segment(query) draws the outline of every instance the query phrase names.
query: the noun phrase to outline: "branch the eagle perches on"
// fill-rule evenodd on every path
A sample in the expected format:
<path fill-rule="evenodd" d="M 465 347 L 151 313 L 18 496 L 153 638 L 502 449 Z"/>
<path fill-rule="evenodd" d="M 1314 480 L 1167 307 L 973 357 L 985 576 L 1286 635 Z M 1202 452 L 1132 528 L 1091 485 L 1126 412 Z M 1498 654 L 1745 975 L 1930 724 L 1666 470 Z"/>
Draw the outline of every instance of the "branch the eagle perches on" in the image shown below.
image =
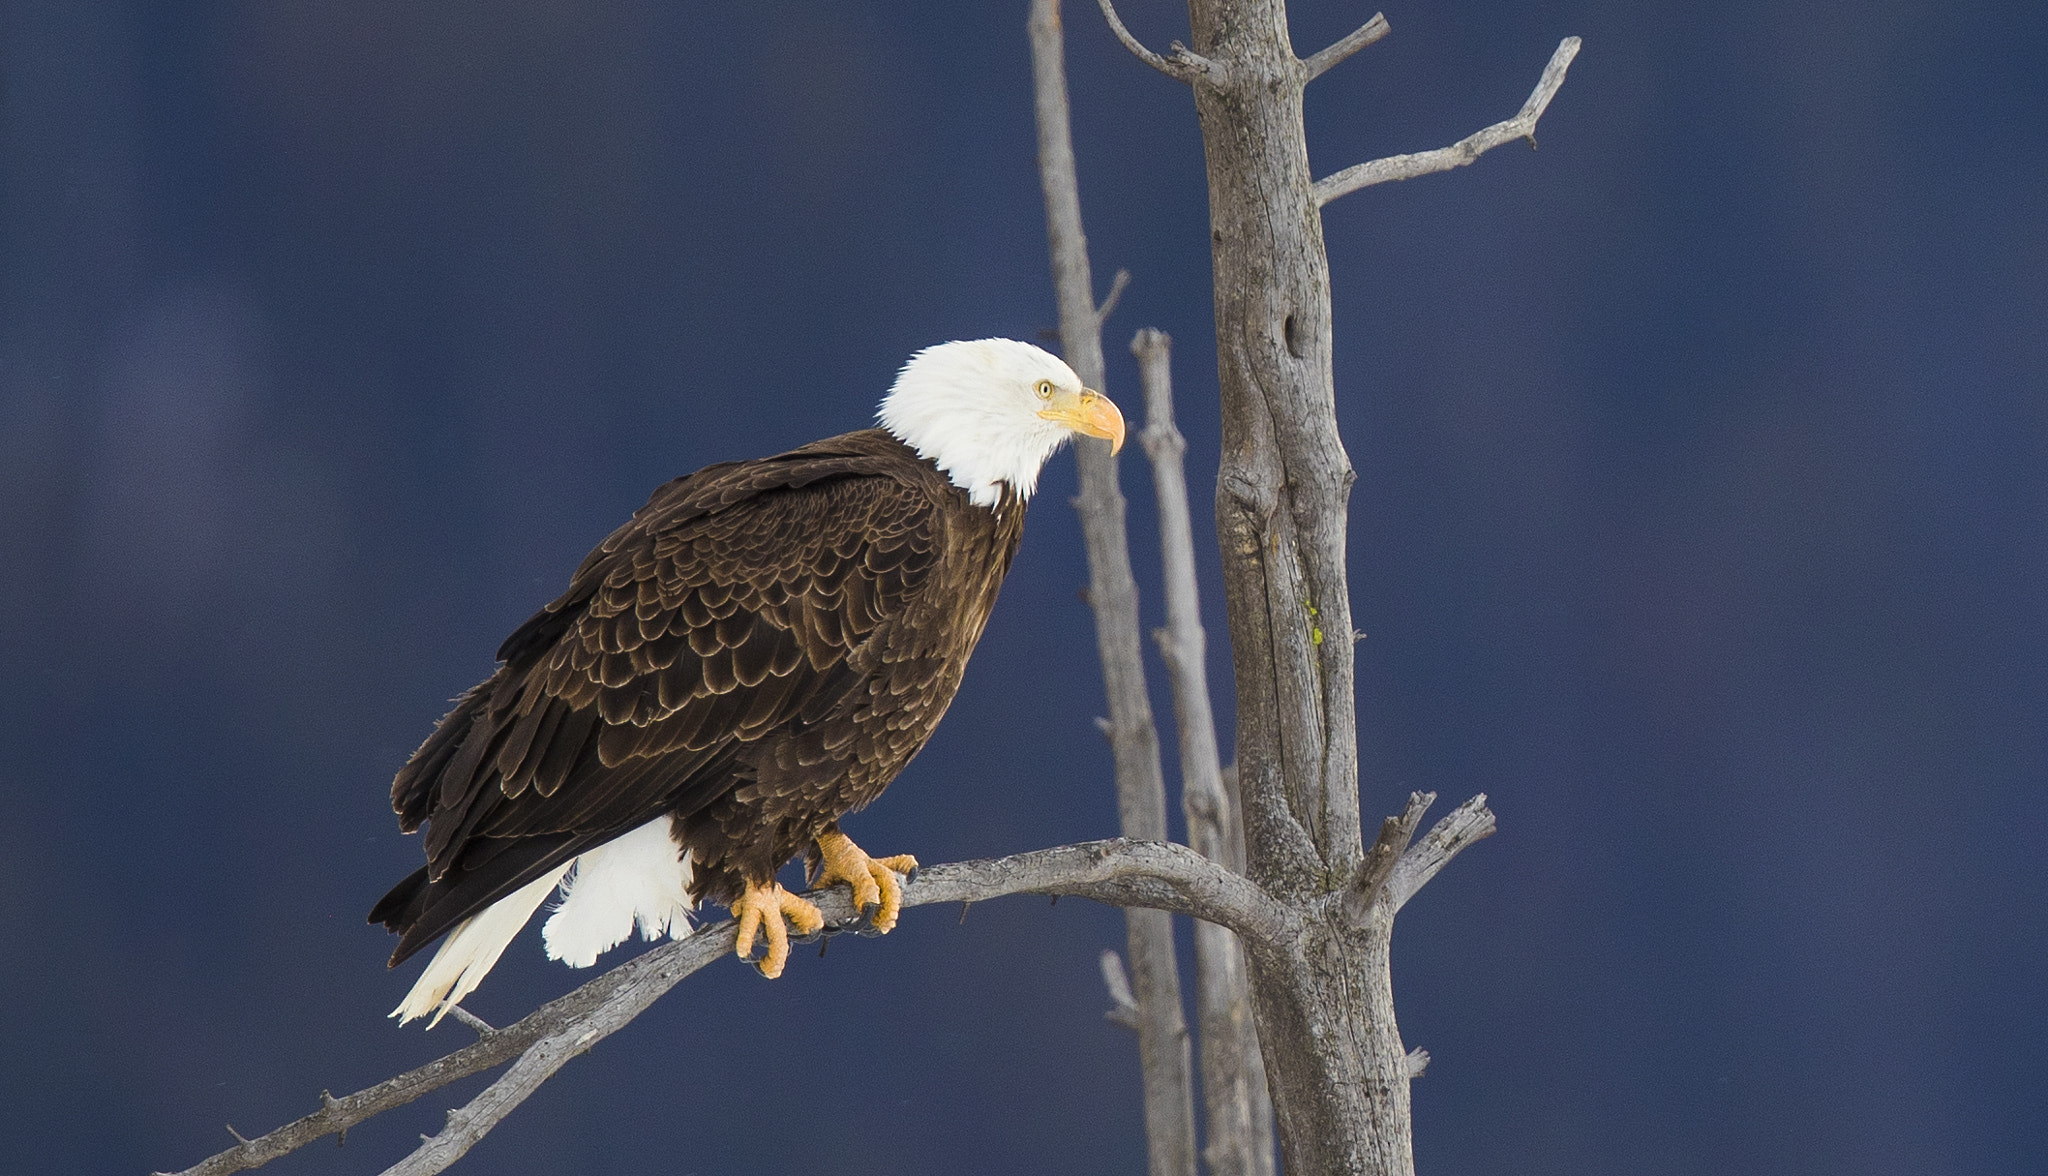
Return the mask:
<path fill-rule="evenodd" d="M 172 1176 L 221 1176 L 254 1168 L 463 1079 L 512 1061 L 509 1069 L 467 1105 L 449 1112 L 447 1124 L 384 1176 L 427 1176 L 444 1170 L 568 1061 L 627 1024 L 680 981 L 733 951 L 737 925 L 728 920 L 639 955 L 500 1030 L 471 1019 L 480 1039 L 429 1064 L 344 1097 L 321 1092 L 321 1109 L 266 1134 L 244 1141 Z M 1111 905 L 1158 909 L 1227 926 L 1256 954 L 1281 958 L 1298 949 L 1301 916 L 1245 878 L 1176 843 L 1111 839 L 927 868 L 904 888 L 904 907 L 971 902 L 1022 894 L 1086 897 Z M 1496 823 L 1482 793 L 1442 818 L 1419 843 L 1409 843 L 1434 794 L 1416 793 L 1400 818 L 1389 818 L 1355 885 L 1332 896 L 1355 919 L 1390 916 L 1463 848 L 1493 833 Z M 849 925 L 858 917 L 844 885 L 809 894 L 832 926 Z"/>

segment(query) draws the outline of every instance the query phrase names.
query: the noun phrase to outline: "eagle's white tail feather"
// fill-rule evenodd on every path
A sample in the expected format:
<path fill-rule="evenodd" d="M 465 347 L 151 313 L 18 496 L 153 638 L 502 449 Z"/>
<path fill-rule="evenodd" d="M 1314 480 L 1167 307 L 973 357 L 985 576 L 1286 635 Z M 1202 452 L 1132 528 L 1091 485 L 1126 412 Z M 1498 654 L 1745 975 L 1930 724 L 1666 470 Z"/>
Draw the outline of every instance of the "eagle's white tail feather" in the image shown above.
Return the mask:
<path fill-rule="evenodd" d="M 666 935 L 677 939 L 689 934 L 691 861 L 671 837 L 671 818 L 662 816 L 578 857 L 574 871 L 562 884 L 563 899 L 545 925 L 543 935 L 548 957 L 578 968 L 592 966 L 600 954 L 617 946 L 631 934 L 637 922 L 642 939 L 652 941 Z"/>
<path fill-rule="evenodd" d="M 476 988 L 512 940 L 571 867 L 566 865 L 537 879 L 460 923 L 449 935 L 404 1000 L 391 1015 L 399 1018 L 402 1024 L 432 1012 L 431 1029 L 455 1005 Z"/>

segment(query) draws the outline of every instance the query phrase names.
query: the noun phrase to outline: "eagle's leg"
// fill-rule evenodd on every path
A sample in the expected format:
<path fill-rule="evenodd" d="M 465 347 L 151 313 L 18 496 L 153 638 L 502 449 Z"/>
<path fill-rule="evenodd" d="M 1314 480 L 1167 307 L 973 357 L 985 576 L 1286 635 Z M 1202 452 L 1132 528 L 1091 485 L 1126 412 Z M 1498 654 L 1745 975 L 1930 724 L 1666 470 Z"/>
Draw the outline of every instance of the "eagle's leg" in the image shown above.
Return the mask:
<path fill-rule="evenodd" d="M 783 970 L 790 952 L 790 940 L 784 917 L 802 935 L 813 935 L 823 930 L 825 920 L 815 905 L 788 892 L 775 881 L 764 883 L 749 882 L 744 891 L 731 905 L 732 914 L 739 924 L 736 952 L 742 960 L 752 957 L 757 932 L 765 934 L 767 942 L 765 957 L 755 965 L 766 978 L 776 979 Z"/>
<path fill-rule="evenodd" d="M 919 864 L 911 854 L 873 859 L 835 828 L 816 838 L 821 866 L 813 885 L 822 886 L 843 882 L 850 886 L 855 907 L 861 912 L 863 922 L 877 934 L 885 934 L 896 926 L 902 905 L 902 884 L 897 875 L 913 876 Z"/>

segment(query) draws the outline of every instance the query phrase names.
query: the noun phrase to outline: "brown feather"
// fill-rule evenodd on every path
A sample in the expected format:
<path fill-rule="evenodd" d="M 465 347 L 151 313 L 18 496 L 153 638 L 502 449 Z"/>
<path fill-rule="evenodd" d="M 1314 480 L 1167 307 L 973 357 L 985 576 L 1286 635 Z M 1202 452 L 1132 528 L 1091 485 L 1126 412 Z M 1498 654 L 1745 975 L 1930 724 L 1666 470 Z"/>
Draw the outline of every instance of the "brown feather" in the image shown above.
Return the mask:
<path fill-rule="evenodd" d="M 499 647 L 504 664 L 487 684 L 465 695 L 392 782 L 402 828 L 428 824 L 428 869 L 392 889 L 372 917 L 402 932 L 401 953 L 410 953 L 481 907 L 583 851 L 665 812 L 674 815 L 696 865 L 694 894 L 728 900 L 746 880 L 764 881 L 841 815 L 871 802 L 922 746 L 952 697 L 1021 534 L 1022 503 L 1007 497 L 993 509 L 974 506 L 933 467 L 881 430 L 864 430 L 760 461 L 720 464 L 667 484 L 581 563 L 567 589 Z"/>

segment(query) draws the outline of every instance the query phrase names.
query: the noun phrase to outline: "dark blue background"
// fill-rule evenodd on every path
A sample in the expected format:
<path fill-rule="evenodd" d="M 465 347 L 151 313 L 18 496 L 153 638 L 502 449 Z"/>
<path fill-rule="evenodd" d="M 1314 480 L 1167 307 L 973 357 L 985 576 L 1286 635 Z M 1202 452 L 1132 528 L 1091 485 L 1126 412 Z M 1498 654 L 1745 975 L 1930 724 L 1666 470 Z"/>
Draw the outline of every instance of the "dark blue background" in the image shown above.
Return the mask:
<path fill-rule="evenodd" d="M 1446 143 L 1514 111 L 1561 35 L 1587 42 L 1532 151 L 1504 147 L 1467 170 L 1349 196 L 1328 210 L 1341 416 L 1358 470 L 1353 546 L 1366 809 L 1391 812 L 1410 788 L 1492 793 L 1503 831 L 1453 867 L 1403 914 L 1395 960 L 1405 1039 L 1436 1057 L 1415 1093 L 1419 1166 L 1435 1173 L 2002 1173 L 2039 1169 L 2048 1153 L 2043 776 L 2048 764 L 2048 401 L 2048 15 L 2039 4 L 1499 2 L 1390 7 L 1395 34 L 1312 87 L 1308 109 L 1316 170 Z M 1022 4 L 448 2 L 91 4 L 7 0 L 0 15 L 0 833 L 0 1166 L 28 1173 L 179 1167 L 253 1132 L 461 1044 L 465 1029 L 401 1030 L 382 1019 L 410 982 L 363 911 L 418 859 L 384 802 L 392 771 L 588 547 L 671 475 L 863 425 L 902 357 L 928 342 L 1051 327 Z M 914 911 L 887 941 L 843 942 L 771 986 L 734 962 L 710 968 L 551 1083 L 466 1161 L 477 1172 L 1132 1172 L 1143 1165 L 1133 1045 L 1102 1013 L 1094 953 L 1122 941 L 1119 917 L 1084 901 Z M 967 685 L 931 747 L 852 832 L 872 848 L 944 861 L 1106 835 L 1115 821 L 1066 458 L 1058 459 Z M 1110 330 L 1110 392 L 1136 408 L 1132 330 L 1171 331 L 1203 533 L 1216 438 L 1202 150 L 1186 92 L 1129 59 L 1083 0 L 1069 0 L 1077 146 L 1096 270 L 1136 275 Z M 276 1165 L 287 1174 L 379 1171 L 477 1081 Z M 502 1023 L 586 977 L 545 963 L 529 936 L 470 1004 Z M 1134 449 L 1123 463 L 1150 622 L 1158 619 L 1148 481 Z M 1361 23 L 1369 6 L 1299 2 L 1293 28 L 1305 52 Z M 1170 0 L 1128 0 L 1126 19 L 1154 47 L 1186 32 Z"/>

